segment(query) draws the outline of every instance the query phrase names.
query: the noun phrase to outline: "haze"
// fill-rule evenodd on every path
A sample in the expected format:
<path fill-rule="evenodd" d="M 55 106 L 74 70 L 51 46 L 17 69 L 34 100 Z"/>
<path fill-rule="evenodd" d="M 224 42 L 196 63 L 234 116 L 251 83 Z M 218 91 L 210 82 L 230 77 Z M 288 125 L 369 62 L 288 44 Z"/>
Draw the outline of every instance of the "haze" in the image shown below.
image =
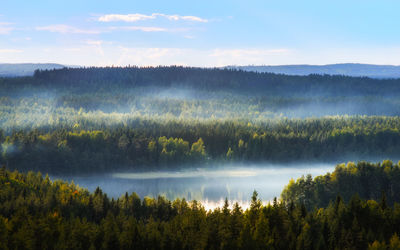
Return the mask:
<path fill-rule="evenodd" d="M 298 1 L 236 1 L 204 1 L 197 3 L 177 1 L 135 2 L 126 0 L 108 1 L 89 0 L 84 2 L 76 0 L 69 1 L 67 5 L 54 1 L 39 0 L 34 2 L 28 1 L 3 1 L 0 13 L 0 62 L 15 63 L 27 62 L 38 63 L 54 62 L 66 65 L 99 66 L 124 65 L 182 65 L 207 67 L 233 65 L 269 65 L 346 63 L 350 62 L 399 65 L 399 34 L 392 31 L 397 29 L 399 3 L 395 1 L 343 1 L 323 2 L 314 0 Z"/>

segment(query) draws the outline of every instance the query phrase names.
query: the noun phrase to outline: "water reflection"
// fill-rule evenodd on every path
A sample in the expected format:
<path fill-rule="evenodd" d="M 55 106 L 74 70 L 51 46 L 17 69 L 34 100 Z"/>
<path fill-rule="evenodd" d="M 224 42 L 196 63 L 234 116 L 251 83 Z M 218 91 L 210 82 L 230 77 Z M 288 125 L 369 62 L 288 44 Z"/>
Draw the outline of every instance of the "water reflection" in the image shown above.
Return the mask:
<path fill-rule="evenodd" d="M 126 193 L 136 192 L 140 197 L 149 196 L 154 197 L 162 195 L 171 200 L 178 198 L 184 198 L 188 200 L 195 199 L 202 202 L 205 206 L 210 208 L 221 205 L 223 200 L 226 198 L 232 202 L 237 201 L 244 207 L 246 207 L 254 190 L 257 190 L 261 199 L 265 201 L 270 201 L 275 197 L 279 197 L 282 190 L 291 178 L 297 178 L 308 174 L 319 175 L 334 171 L 334 164 L 315 164 L 311 165 L 301 165 L 291 166 L 275 165 L 226 167 L 212 168 L 200 168 L 183 171 L 174 171 L 131 173 L 115 173 L 108 175 L 70 178 L 69 181 L 74 180 L 75 183 L 92 191 L 98 186 L 110 196 L 116 198 Z"/>

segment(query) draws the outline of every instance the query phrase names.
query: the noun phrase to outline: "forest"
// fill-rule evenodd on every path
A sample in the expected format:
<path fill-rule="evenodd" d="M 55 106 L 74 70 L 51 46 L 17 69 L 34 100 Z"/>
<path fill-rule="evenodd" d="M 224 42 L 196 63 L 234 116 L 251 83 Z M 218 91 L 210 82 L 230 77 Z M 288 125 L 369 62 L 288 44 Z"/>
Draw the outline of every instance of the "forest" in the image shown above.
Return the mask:
<path fill-rule="evenodd" d="M 348 197 L 345 190 L 337 190 L 336 196 L 325 206 L 316 205 L 313 209 L 307 209 L 306 200 L 274 200 L 264 206 L 258 198 L 255 190 L 252 195 L 250 209 L 243 210 L 238 204 L 229 204 L 226 199 L 224 207 L 206 211 L 200 202 L 177 199 L 171 202 L 160 196 L 156 198 L 145 197 L 141 199 L 134 193 L 122 195 L 119 199 L 111 199 L 98 187 L 93 193 L 74 184 L 58 180 L 52 181 L 49 177 L 36 172 L 21 173 L 17 171 L 11 171 L 3 167 L 0 171 L 0 249 L 7 249 L 368 249 L 398 249 L 400 245 L 400 203 L 389 204 L 384 192 L 378 200 L 362 199 L 357 195 L 353 195 L 347 202 L 342 196 Z M 368 174 L 372 171 L 387 172 L 387 177 L 394 176 L 400 167 L 387 162 L 381 164 L 361 163 L 356 164 L 350 163 L 346 166 L 337 166 L 336 172 L 347 171 L 346 177 L 340 177 L 335 173 L 342 184 L 352 185 L 353 181 L 358 183 L 361 176 L 370 181 L 370 189 L 380 190 L 382 182 L 372 182 L 373 176 Z M 398 185 L 393 187 L 394 192 L 399 192 Z M 320 176 L 315 179 L 325 178 L 327 176 Z M 281 195 L 286 197 L 286 190 Z"/>
<path fill-rule="evenodd" d="M 37 70 L 32 77 L 0 78 L 0 162 L 11 168 L 25 171 L 32 170 L 55 174 L 70 174 L 113 171 L 121 169 L 139 170 L 179 168 L 221 162 L 304 162 L 317 161 L 340 162 L 352 160 L 363 160 L 398 159 L 400 150 L 400 121 L 398 114 L 400 107 L 400 80 L 325 75 L 291 76 L 268 73 L 247 72 L 233 69 L 209 69 L 172 66 L 168 67 L 141 67 L 69 68 L 50 70 Z"/>
<path fill-rule="evenodd" d="M 0 164 L 4 166 L 0 171 L 0 249 L 368 249 L 400 249 L 400 165 L 392 162 L 400 159 L 400 80 L 324 75 L 292 76 L 227 69 L 170 66 L 166 67 L 143 67 L 65 68 L 53 70 L 36 70 L 33 76 L 0 78 Z M 139 197 L 134 191 L 118 197 L 110 197 L 99 187 L 90 191 L 71 181 L 57 180 L 48 176 L 74 177 L 84 175 L 121 172 L 171 171 L 177 169 L 216 168 L 240 163 L 244 166 L 271 163 L 304 165 L 324 162 L 338 164 L 331 173 L 314 177 L 306 175 L 296 180 L 290 180 L 278 197 L 266 203 L 258 198 L 258 190 L 241 197 L 250 197 L 249 209 L 226 199 L 224 205 L 211 210 L 206 209 L 201 201 L 180 199 L 168 200 L 163 196 Z"/>
<path fill-rule="evenodd" d="M 341 162 L 357 158 L 362 159 L 399 158 L 400 146 L 400 119 L 396 117 L 337 117 L 301 120 L 285 119 L 258 123 L 231 121 L 186 122 L 170 121 L 163 123 L 151 120 L 135 119 L 123 126 L 99 129 L 83 129 L 80 124 L 73 128 L 43 128 L 31 130 L 15 130 L 9 135 L 0 130 L 1 160 L 4 164 L 23 171 L 32 170 L 53 173 L 72 174 L 133 169 L 141 170 L 166 169 L 218 162 L 224 163 L 235 162 L 313 162 L 324 161 Z"/>
<path fill-rule="evenodd" d="M 304 176 L 296 181 L 292 179 L 282 192 L 281 197 L 285 203 L 300 203 L 305 205 L 307 209 L 311 209 L 321 207 L 326 207 L 339 194 L 345 202 L 349 202 L 356 193 L 362 199 L 367 199 L 378 200 L 384 196 L 385 201 L 388 205 L 392 205 L 400 200 L 399 194 L 400 192 L 400 162 L 396 164 L 389 160 L 385 160 L 381 163 L 371 163 L 363 161 L 356 163 L 350 162 L 337 165 L 334 171 L 322 176 L 317 176 L 313 179 L 311 175 Z"/>
<path fill-rule="evenodd" d="M 238 1 L 222 0 L 186 1 L 78 0 L 58 1 L 42 0 L 36 1 L 0 0 L 0 250 L 116 250 L 120 249 L 276 250 L 400 250 L 400 46 L 399 19 L 400 1 L 294 1 Z"/>

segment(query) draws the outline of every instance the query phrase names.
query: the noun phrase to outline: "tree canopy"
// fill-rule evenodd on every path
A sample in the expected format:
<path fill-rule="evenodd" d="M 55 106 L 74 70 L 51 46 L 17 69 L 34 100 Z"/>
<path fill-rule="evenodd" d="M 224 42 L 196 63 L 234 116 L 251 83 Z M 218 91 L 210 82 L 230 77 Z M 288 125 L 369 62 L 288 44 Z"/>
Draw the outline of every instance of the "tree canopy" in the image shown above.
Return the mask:
<path fill-rule="evenodd" d="M 152 198 L 148 197 L 140 198 L 135 193 L 125 194 L 116 200 L 110 198 L 98 187 L 94 192 L 90 192 L 71 183 L 57 180 L 53 181 L 39 173 L 31 172 L 25 174 L 15 171 L 11 172 L 3 167 L 0 171 L 0 248 L 5 249 L 134 249 L 286 249 L 343 249 L 347 248 L 366 249 L 395 249 L 399 246 L 400 212 L 400 205 L 394 201 L 394 205 L 390 205 L 386 196 L 381 196 L 379 200 L 363 200 L 357 195 L 346 201 L 338 195 L 329 205 L 307 210 L 304 203 L 293 201 L 288 202 L 275 200 L 264 206 L 254 192 L 251 200 L 250 207 L 244 211 L 238 204 L 231 204 L 226 200 L 223 207 L 208 211 L 199 202 L 180 200 L 169 201 L 162 197 Z M 369 172 L 367 168 L 360 168 L 360 175 Z M 388 162 L 382 162 L 382 168 L 390 167 Z M 372 182 L 369 189 L 380 189 Z M 357 180 L 354 174 L 348 178 Z"/>

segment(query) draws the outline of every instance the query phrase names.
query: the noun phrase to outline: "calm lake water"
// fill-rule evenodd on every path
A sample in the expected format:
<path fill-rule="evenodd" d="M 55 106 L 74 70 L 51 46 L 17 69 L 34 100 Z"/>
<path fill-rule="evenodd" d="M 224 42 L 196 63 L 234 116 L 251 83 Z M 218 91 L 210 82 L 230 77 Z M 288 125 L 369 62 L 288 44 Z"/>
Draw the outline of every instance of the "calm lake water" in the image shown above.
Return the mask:
<path fill-rule="evenodd" d="M 145 196 L 157 197 L 159 194 L 171 200 L 178 198 L 184 198 L 188 200 L 197 200 L 202 202 L 206 207 L 210 208 L 221 205 L 226 197 L 231 202 L 237 201 L 245 208 L 254 190 L 257 190 L 259 197 L 264 201 L 270 201 L 275 197 L 279 197 L 282 190 L 288 183 L 291 178 L 298 178 L 304 175 L 311 174 L 314 176 L 323 174 L 334 171 L 335 164 L 283 165 L 269 165 L 252 165 L 199 168 L 182 171 L 134 172 L 115 173 L 107 175 L 96 175 L 83 177 L 67 178 L 68 182 L 72 180 L 81 187 L 87 188 L 92 192 L 98 186 L 111 197 L 117 198 L 126 193 L 136 192 L 142 198 Z"/>

